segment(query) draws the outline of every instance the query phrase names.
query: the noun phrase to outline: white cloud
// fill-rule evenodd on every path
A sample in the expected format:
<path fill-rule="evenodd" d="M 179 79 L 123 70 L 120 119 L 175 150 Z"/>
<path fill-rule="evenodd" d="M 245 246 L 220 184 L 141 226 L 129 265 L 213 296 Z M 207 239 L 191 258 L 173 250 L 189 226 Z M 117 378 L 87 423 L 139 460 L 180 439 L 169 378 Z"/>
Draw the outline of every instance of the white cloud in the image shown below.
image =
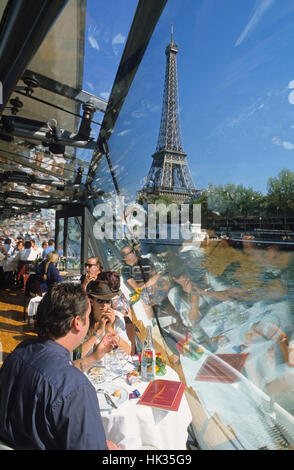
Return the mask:
<path fill-rule="evenodd" d="M 272 141 L 275 145 L 282 146 L 284 149 L 289 150 L 293 150 L 294 148 L 294 144 L 290 142 L 286 141 L 282 141 L 279 137 L 275 136 L 276 137 L 273 137 Z"/>
<path fill-rule="evenodd" d="M 290 142 L 285 141 L 284 140 L 282 144 L 285 149 L 290 150 L 294 149 L 294 144 Z"/>
<path fill-rule="evenodd" d="M 95 37 L 95 34 L 97 37 L 97 29 L 96 27 L 92 27 L 90 26 L 88 30 L 88 40 L 92 48 L 97 49 L 95 50 L 100 50 L 99 44 L 98 43 Z"/>
<path fill-rule="evenodd" d="M 88 36 L 88 39 L 90 43 L 91 47 L 97 50 L 100 50 L 100 48 L 98 43 L 96 39 L 92 36 Z"/>
<path fill-rule="evenodd" d="M 125 36 L 124 36 L 120 33 L 118 34 L 113 38 L 112 43 L 113 44 L 123 44 L 125 41 Z"/>
<path fill-rule="evenodd" d="M 117 135 L 119 136 L 123 136 L 128 134 L 129 132 L 130 134 L 130 129 L 126 129 L 128 130 L 124 130 L 118 133 Z"/>
<path fill-rule="evenodd" d="M 260 21 L 266 12 L 273 4 L 275 0 L 259 0 L 258 4 L 255 8 L 251 17 L 248 23 L 241 34 L 237 40 L 235 44 L 235 46 L 239 46 L 252 32 Z"/>
<path fill-rule="evenodd" d="M 110 93 L 111 92 L 105 91 L 103 92 L 101 92 L 99 96 L 103 99 L 107 101 L 109 99 Z"/>
<path fill-rule="evenodd" d="M 157 105 L 158 104 L 153 104 L 143 99 L 140 104 L 140 108 L 132 112 L 132 116 L 136 118 L 140 118 L 144 117 L 150 113 L 156 112 L 161 109 L 161 106 Z"/>
<path fill-rule="evenodd" d="M 289 103 L 293 105 L 294 103 L 294 91 L 291 91 L 289 94 L 288 99 Z M 289 83 L 288 88 L 290 89 L 294 89 L 294 80 L 291 80 Z"/>
<path fill-rule="evenodd" d="M 120 33 L 118 33 L 112 40 L 113 51 L 115 55 L 118 55 L 120 48 L 121 45 L 125 43 L 125 36 L 124 36 Z"/>
<path fill-rule="evenodd" d="M 86 82 L 89 88 L 93 91 L 94 89 L 94 85 L 90 82 L 88 81 Z"/>

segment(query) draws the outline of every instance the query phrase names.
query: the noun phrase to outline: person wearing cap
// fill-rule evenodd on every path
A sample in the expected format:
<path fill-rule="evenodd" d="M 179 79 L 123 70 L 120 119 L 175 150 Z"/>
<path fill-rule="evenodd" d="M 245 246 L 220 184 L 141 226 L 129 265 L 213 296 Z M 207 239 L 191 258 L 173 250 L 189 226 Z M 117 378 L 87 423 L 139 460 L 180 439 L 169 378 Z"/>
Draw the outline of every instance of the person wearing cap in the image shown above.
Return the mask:
<path fill-rule="evenodd" d="M 116 333 L 119 338 L 119 349 L 130 355 L 131 349 L 131 343 L 127 335 L 124 317 L 122 313 L 112 308 L 112 299 L 116 298 L 118 294 L 118 291 L 113 291 L 107 281 L 97 281 L 91 282 L 91 288 L 88 293 L 92 307 L 90 318 L 90 325 L 87 339 L 82 346 L 82 353 L 83 357 L 88 355 L 96 346 L 107 333 Z"/>

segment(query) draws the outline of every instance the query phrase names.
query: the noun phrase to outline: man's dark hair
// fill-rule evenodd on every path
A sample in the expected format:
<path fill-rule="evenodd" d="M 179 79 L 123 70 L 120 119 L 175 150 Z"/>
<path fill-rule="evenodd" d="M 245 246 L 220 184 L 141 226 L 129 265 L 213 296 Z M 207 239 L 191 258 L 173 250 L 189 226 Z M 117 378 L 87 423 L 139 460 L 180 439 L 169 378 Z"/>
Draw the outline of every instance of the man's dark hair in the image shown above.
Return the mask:
<path fill-rule="evenodd" d="M 31 241 L 25 241 L 24 246 L 25 249 L 30 249 L 31 247 Z"/>
<path fill-rule="evenodd" d="M 49 239 L 48 244 L 49 246 L 53 246 L 55 243 L 56 242 L 52 239 Z"/>
<path fill-rule="evenodd" d="M 53 285 L 53 286 L 44 296 L 39 305 L 36 316 L 36 330 L 40 339 L 57 339 L 66 335 L 71 330 L 71 322 L 73 318 L 79 315 L 82 319 L 86 319 L 86 314 L 89 304 L 88 296 L 80 284 L 66 283 Z"/>

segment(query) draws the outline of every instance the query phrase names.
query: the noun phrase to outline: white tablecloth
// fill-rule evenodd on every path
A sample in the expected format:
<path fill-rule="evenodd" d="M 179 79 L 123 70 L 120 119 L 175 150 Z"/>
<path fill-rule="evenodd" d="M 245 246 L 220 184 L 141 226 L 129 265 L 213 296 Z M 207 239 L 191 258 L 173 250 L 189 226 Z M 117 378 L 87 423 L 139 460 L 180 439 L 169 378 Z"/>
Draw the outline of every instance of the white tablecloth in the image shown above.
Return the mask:
<path fill-rule="evenodd" d="M 116 409 L 101 412 L 104 427 L 107 439 L 111 441 L 127 450 L 146 449 L 173 450 L 186 450 L 186 444 L 188 435 L 187 429 L 192 420 L 192 416 L 185 395 L 183 395 L 179 410 L 177 412 L 171 411 L 166 411 L 142 405 L 137 405 L 138 399 L 127 400 Z M 149 383 L 143 381 L 129 386 L 124 378 L 119 378 L 111 382 L 111 384 L 123 387 L 129 393 L 136 389 L 142 394 Z M 179 381 L 179 377 L 174 370 L 168 367 L 166 375 L 156 377 L 159 379 L 166 379 Z"/>
<path fill-rule="evenodd" d="M 28 306 L 28 316 L 32 316 L 36 315 L 37 309 L 39 304 L 42 299 L 42 297 L 40 296 L 36 296 L 31 299 Z M 70 282 L 74 284 L 79 284 L 80 282 L 80 281 L 74 278 L 70 278 L 68 279 L 64 279 L 64 282 Z"/>
<path fill-rule="evenodd" d="M 139 300 L 139 301 L 132 305 L 132 307 L 136 315 L 137 319 L 142 321 L 145 327 L 146 327 L 152 324 L 150 317 L 149 319 L 148 317 L 143 304 L 142 300 Z M 121 287 L 120 287 L 123 294 L 125 295 L 126 299 L 129 299 L 130 289 L 126 286 L 124 282 L 121 277 Z"/>
<path fill-rule="evenodd" d="M 18 264 L 17 261 L 15 261 L 13 257 L 11 257 L 5 260 L 0 261 L 0 265 L 3 269 L 4 272 L 12 271 L 16 271 L 17 269 Z"/>

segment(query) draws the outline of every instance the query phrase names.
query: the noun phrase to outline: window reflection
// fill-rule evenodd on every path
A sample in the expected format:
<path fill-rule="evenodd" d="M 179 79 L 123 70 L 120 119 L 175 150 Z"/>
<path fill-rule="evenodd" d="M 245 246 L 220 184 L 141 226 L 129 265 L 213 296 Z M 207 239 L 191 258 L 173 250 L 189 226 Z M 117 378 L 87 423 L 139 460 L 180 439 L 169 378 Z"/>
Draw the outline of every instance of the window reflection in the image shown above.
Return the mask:
<path fill-rule="evenodd" d="M 59 257 L 63 257 L 64 255 L 64 220 L 63 218 L 59 218 L 58 220 L 58 224 L 57 243 L 57 249 Z"/>
<path fill-rule="evenodd" d="M 197 189 L 202 190 L 202 228 L 207 234 L 205 242 L 163 243 L 159 240 L 137 240 L 101 241 L 113 269 L 120 271 L 123 291 L 137 317 L 146 325 L 151 322 L 164 338 L 166 350 L 171 362 L 179 368 L 195 399 L 201 404 L 205 416 L 221 423 L 223 432 L 237 448 L 248 449 L 266 448 L 270 449 L 285 448 L 294 442 L 294 399 L 293 325 L 294 274 L 293 251 L 284 251 L 275 229 L 285 229 L 293 232 L 293 179 L 288 186 L 287 208 L 282 211 L 282 186 L 265 203 L 269 178 L 275 178 L 292 165 L 289 151 L 293 149 L 291 111 L 292 100 L 291 63 L 288 52 L 293 46 L 292 14 L 294 7 L 292 2 L 235 1 L 185 2 L 186 8 L 171 0 L 159 21 L 108 143 L 113 168 L 122 193 L 128 201 L 134 201 L 147 176 L 158 135 L 165 63 L 164 49 L 169 39 L 170 24 L 174 24 L 174 35 L 179 48 L 178 63 L 182 129 L 184 146 L 191 159 L 189 163 Z M 115 191 L 104 159 L 95 179 L 98 187 L 109 193 Z M 211 446 L 209 433 L 201 434 L 202 427 L 195 417 L 194 424 L 203 446 L 220 447 L 223 442 Z M 262 248 L 253 240 L 262 229 L 270 231 L 266 240 L 275 242 Z M 238 234 L 239 245 L 233 246 L 230 239 Z"/>
<path fill-rule="evenodd" d="M 67 269 L 80 270 L 81 266 L 80 267 L 81 257 L 81 229 L 82 217 L 69 217 L 68 220 L 67 244 Z"/>

